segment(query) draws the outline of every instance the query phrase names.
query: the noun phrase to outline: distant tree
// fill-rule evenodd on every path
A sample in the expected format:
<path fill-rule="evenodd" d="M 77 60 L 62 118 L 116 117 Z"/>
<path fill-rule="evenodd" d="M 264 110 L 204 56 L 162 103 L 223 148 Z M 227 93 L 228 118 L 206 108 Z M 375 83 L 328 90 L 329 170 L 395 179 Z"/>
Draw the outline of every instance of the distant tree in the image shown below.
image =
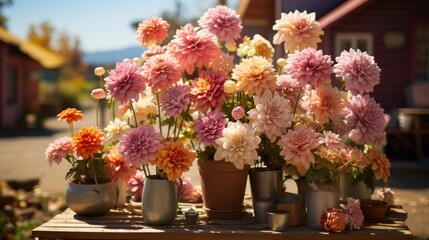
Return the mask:
<path fill-rule="evenodd" d="M 0 27 L 7 28 L 6 26 L 7 20 L 8 19 L 4 16 L 3 11 L 4 7 L 10 6 L 11 5 L 13 1 L 11 0 L 0 0 Z"/>
<path fill-rule="evenodd" d="M 27 40 L 38 45 L 43 47 L 49 50 L 54 51 L 53 45 L 52 44 L 54 36 L 55 30 L 55 28 L 48 22 L 43 22 L 38 26 L 30 25 L 29 32 L 28 30 L 27 36 Z"/>

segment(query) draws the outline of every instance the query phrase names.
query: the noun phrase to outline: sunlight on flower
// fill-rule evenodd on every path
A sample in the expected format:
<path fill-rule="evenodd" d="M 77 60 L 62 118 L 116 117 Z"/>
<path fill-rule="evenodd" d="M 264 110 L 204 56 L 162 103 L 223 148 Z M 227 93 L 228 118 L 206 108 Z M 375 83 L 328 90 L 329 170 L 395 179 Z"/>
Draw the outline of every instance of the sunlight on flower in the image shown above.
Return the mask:
<path fill-rule="evenodd" d="M 375 177 L 378 180 L 382 180 L 383 183 L 387 183 L 387 181 L 390 176 L 390 166 L 391 168 L 390 162 L 387 157 L 383 152 L 375 150 L 369 150 L 367 158 L 368 156 L 369 165 L 373 167 L 370 168 L 374 171 Z"/>
<path fill-rule="evenodd" d="M 102 143 L 104 138 L 104 134 L 99 128 L 93 127 L 88 128 L 83 128 L 73 136 L 73 146 L 76 151 L 77 155 L 82 157 L 83 159 L 92 158 L 96 154 L 101 152 L 103 148 L 103 144 Z"/>
<path fill-rule="evenodd" d="M 157 92 L 159 89 L 164 91 L 169 89 L 180 80 L 181 76 L 181 71 L 178 67 L 178 63 L 175 58 L 167 54 L 159 54 L 150 58 L 144 63 L 143 68 L 142 74 L 148 82 L 148 86 L 150 86 L 153 92 Z"/>
<path fill-rule="evenodd" d="M 242 28 L 241 20 L 239 15 L 237 14 L 235 10 L 231 9 L 226 6 L 219 5 L 209 9 L 202 15 L 198 21 L 198 24 L 204 29 L 206 29 L 217 37 L 219 41 L 229 41 L 239 39 Z"/>
<path fill-rule="evenodd" d="M 105 158 L 105 159 L 107 166 L 108 175 L 110 176 L 112 180 L 116 181 L 118 179 L 124 179 L 122 180 L 127 181 L 130 179 L 135 175 L 137 170 L 136 166 L 131 166 L 125 161 L 123 157 L 119 152 L 118 148 L 114 146 L 114 148 L 109 149 Z"/>
<path fill-rule="evenodd" d="M 66 136 L 57 139 L 52 143 L 50 143 L 45 151 L 46 160 L 47 160 L 50 166 L 52 166 L 53 161 L 54 162 L 58 165 L 61 163 L 62 159 L 66 157 L 68 154 L 72 154 L 74 150 L 73 147 L 72 142 L 72 138 Z"/>
<path fill-rule="evenodd" d="M 313 113 L 315 118 L 319 123 L 321 125 L 325 124 L 336 117 L 341 114 L 345 106 L 345 104 L 341 97 L 340 91 L 336 87 L 332 87 L 328 85 L 322 86 L 312 91 L 309 101 L 309 109 L 311 113 Z"/>
<path fill-rule="evenodd" d="M 203 71 L 197 79 L 193 82 L 191 90 L 191 99 L 195 104 L 195 108 L 201 112 L 205 112 L 211 109 L 220 109 L 222 103 L 224 99 L 225 92 L 224 91 L 224 84 L 227 79 L 226 75 L 220 72 L 210 71 Z"/>
<path fill-rule="evenodd" d="M 115 141 L 117 140 L 125 134 L 131 129 L 127 122 L 123 121 L 122 122 L 119 118 L 115 118 L 113 121 L 109 121 L 109 122 L 104 131 L 106 131 L 106 141 Z"/>
<path fill-rule="evenodd" d="M 65 120 L 68 124 L 72 123 L 76 121 L 79 121 L 83 119 L 83 115 L 82 112 L 74 108 L 67 108 L 57 115 L 57 119 L 58 121 Z"/>
<path fill-rule="evenodd" d="M 274 53 L 274 49 L 269 41 L 264 38 L 260 35 L 259 34 L 255 34 L 251 42 L 252 45 L 255 50 L 256 55 L 259 56 L 263 57 L 268 60 L 271 61 Z"/>
<path fill-rule="evenodd" d="M 166 21 L 161 18 L 157 17 L 153 17 L 144 20 L 140 23 L 138 25 L 136 36 L 137 39 L 143 47 L 156 44 L 161 44 L 163 41 L 168 35 L 168 29 L 170 26 Z"/>

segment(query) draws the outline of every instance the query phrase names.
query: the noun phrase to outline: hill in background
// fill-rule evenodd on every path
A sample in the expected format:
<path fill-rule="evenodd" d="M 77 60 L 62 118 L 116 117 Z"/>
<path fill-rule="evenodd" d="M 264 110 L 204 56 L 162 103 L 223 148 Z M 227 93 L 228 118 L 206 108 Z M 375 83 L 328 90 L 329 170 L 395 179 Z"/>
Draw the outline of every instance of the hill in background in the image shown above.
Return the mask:
<path fill-rule="evenodd" d="M 93 65 L 107 65 L 114 64 L 121 61 L 126 58 L 130 58 L 131 59 L 135 57 L 140 57 L 143 52 L 145 49 L 141 47 L 137 46 L 129 47 L 121 49 L 113 50 L 101 51 L 89 52 L 84 54 L 83 58 L 86 63 Z"/>

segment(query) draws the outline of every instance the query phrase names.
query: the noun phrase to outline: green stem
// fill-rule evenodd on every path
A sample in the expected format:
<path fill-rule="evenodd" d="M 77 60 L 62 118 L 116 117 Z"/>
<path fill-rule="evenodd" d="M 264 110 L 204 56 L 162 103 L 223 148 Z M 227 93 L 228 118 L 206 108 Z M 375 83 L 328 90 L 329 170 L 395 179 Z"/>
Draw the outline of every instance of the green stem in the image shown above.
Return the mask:
<path fill-rule="evenodd" d="M 133 108 L 132 100 L 129 100 L 131 109 L 132 110 L 135 121 L 136 127 L 138 127 L 138 123 L 137 118 L 134 107 Z"/>
<path fill-rule="evenodd" d="M 103 88 L 103 84 L 102 81 L 103 79 L 101 75 L 99 78 L 100 88 Z"/>
<path fill-rule="evenodd" d="M 71 136 L 72 138 L 74 134 L 73 123 L 70 123 L 69 126 Z"/>
<path fill-rule="evenodd" d="M 112 99 L 112 120 L 116 119 L 115 118 L 115 101 L 116 100 Z"/>
<path fill-rule="evenodd" d="M 293 116 L 296 116 L 296 112 L 298 103 L 299 101 L 302 89 L 301 88 L 298 94 L 297 99 L 295 103 L 293 114 Z"/>
<path fill-rule="evenodd" d="M 163 135 L 162 130 L 161 112 L 160 108 L 159 93 L 159 92 L 156 93 L 157 103 L 158 112 L 159 128 L 161 136 Z"/>
<path fill-rule="evenodd" d="M 97 99 L 96 112 L 96 125 L 98 129 L 99 125 L 99 107 L 100 109 L 99 104 L 100 106 L 100 101 L 101 100 Z"/>

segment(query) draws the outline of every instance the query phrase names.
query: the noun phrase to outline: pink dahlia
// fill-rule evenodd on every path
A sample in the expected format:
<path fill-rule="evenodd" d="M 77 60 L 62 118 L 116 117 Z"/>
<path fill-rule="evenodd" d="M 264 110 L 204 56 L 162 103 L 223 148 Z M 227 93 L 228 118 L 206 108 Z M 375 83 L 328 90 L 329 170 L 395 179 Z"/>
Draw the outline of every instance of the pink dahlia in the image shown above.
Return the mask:
<path fill-rule="evenodd" d="M 319 122 L 320 125 L 323 125 L 329 122 L 329 120 L 332 120 L 339 115 L 344 110 L 345 104 L 342 98 L 341 92 L 335 87 L 331 87 L 330 85 L 325 85 L 317 88 L 313 90 L 309 98 L 309 104 L 308 104 L 310 112 L 314 114 L 315 119 Z"/>
<path fill-rule="evenodd" d="M 378 141 L 380 137 L 384 135 L 384 131 L 387 124 L 384 117 L 384 110 L 380 106 L 374 99 L 367 95 L 356 95 L 355 97 L 354 95 L 346 108 L 346 114 L 345 119 L 349 127 L 349 137 L 355 142 L 359 144 L 372 144 Z"/>
<path fill-rule="evenodd" d="M 358 199 L 354 199 L 350 197 L 347 198 L 347 203 L 345 204 L 341 204 L 340 206 L 343 210 L 346 215 L 346 223 L 349 224 L 350 230 L 356 229 L 360 229 L 363 225 L 364 217 L 363 213 L 360 207 L 360 200 Z"/>
<path fill-rule="evenodd" d="M 323 136 L 322 134 L 323 140 L 323 142 L 327 148 L 331 150 L 336 151 L 343 149 L 345 147 L 344 143 L 338 134 L 335 133 L 330 131 L 323 131 Z"/>
<path fill-rule="evenodd" d="M 229 75 L 232 70 L 234 67 L 234 57 L 233 55 L 229 55 L 225 53 L 223 53 L 216 59 L 214 59 L 210 62 L 209 67 L 215 71 L 218 71 L 223 73 L 227 75 Z"/>
<path fill-rule="evenodd" d="M 68 137 L 64 137 L 57 139 L 52 143 L 49 144 L 45 152 L 46 159 L 51 167 L 53 162 L 55 162 L 58 166 L 60 162 L 61 163 L 62 159 L 66 157 L 68 154 L 72 154 L 74 150 L 73 147 L 72 142 L 72 138 Z"/>
<path fill-rule="evenodd" d="M 141 74 L 141 69 L 137 65 L 137 64 L 131 61 L 125 61 L 120 63 L 116 63 L 115 69 L 109 71 L 109 76 L 105 78 L 105 88 L 109 91 L 113 98 L 123 104 L 132 99 L 139 100 L 139 93 L 143 92 L 146 88 L 146 86 L 142 75 Z"/>
<path fill-rule="evenodd" d="M 356 52 L 354 49 L 350 49 L 349 52 L 343 51 L 340 56 L 336 58 L 337 64 L 335 64 L 334 69 L 336 76 L 343 77 L 345 81 L 345 89 L 350 91 L 354 94 L 361 94 L 368 93 L 373 91 L 373 87 L 380 82 L 380 74 L 381 70 L 378 66 L 376 62 L 374 61 L 374 57 L 369 55 L 365 52 L 362 52 L 358 49 Z"/>
<path fill-rule="evenodd" d="M 255 107 L 248 112 L 250 122 L 249 123 L 255 130 L 256 135 L 264 134 L 271 142 L 275 142 L 278 137 L 285 133 L 287 128 L 291 126 L 291 122 L 295 121 L 295 118 L 291 115 L 292 111 L 290 101 L 280 96 L 277 92 L 265 91 L 262 96 L 253 96 Z"/>
<path fill-rule="evenodd" d="M 167 49 L 158 45 L 152 45 L 154 46 L 150 46 L 142 53 L 141 57 L 144 63 L 146 61 L 151 57 L 160 54 L 164 53 L 166 50 Z"/>
<path fill-rule="evenodd" d="M 241 20 L 239 15 L 233 10 L 227 7 L 222 5 L 218 5 L 217 7 L 208 9 L 201 17 L 198 21 L 198 23 L 202 28 L 206 29 L 217 37 L 219 41 L 232 41 L 239 38 L 242 28 Z"/>
<path fill-rule="evenodd" d="M 295 104 L 298 99 L 299 94 L 301 89 L 301 85 L 300 84 L 297 80 L 286 74 L 281 74 L 283 75 L 277 76 L 277 78 L 276 83 L 278 87 L 277 91 L 279 92 L 281 96 L 287 99 L 293 104 Z"/>
<path fill-rule="evenodd" d="M 159 141 L 161 140 L 161 134 L 154 129 L 153 126 L 140 126 L 135 128 L 130 131 L 120 139 L 118 146 L 120 154 L 122 155 L 129 165 L 139 166 L 141 164 L 145 165 L 156 158 L 159 151 L 163 146 Z"/>
<path fill-rule="evenodd" d="M 222 133 L 225 126 L 228 121 L 218 109 L 212 112 L 208 112 L 206 116 L 200 116 L 194 123 L 194 131 L 196 132 L 198 140 L 204 144 L 204 146 L 213 146 L 216 139 L 222 137 Z"/>
<path fill-rule="evenodd" d="M 187 73 L 192 74 L 194 71 L 195 67 L 201 68 L 204 66 L 208 67 L 212 59 L 217 59 L 221 53 L 220 49 L 216 45 L 216 36 L 205 30 L 197 31 L 191 24 L 187 24 L 179 30 L 177 30 L 173 40 L 169 43 L 167 52 L 171 53 L 175 57 L 179 63 L 182 69 L 186 70 Z"/>
<path fill-rule="evenodd" d="M 280 44 L 284 41 L 284 48 L 286 52 L 292 53 L 298 50 L 301 50 L 308 47 L 317 48 L 317 43 L 321 41 L 320 36 L 324 34 L 319 23 L 314 19 L 316 18 L 315 13 L 299 12 L 296 10 L 295 12 L 283 13 L 281 15 L 281 19 L 276 20 L 273 30 L 279 31 L 275 35 L 273 39 L 273 44 Z"/>
<path fill-rule="evenodd" d="M 175 118 L 179 116 L 182 112 L 186 110 L 190 102 L 189 94 L 190 90 L 190 87 L 186 85 L 178 85 L 180 86 L 175 86 L 168 90 L 164 92 L 160 95 L 160 104 L 161 108 L 165 113 L 168 117 L 173 117 Z"/>
<path fill-rule="evenodd" d="M 287 134 L 282 136 L 278 143 L 278 144 L 282 149 L 280 154 L 285 160 L 287 164 L 291 164 L 297 168 L 299 175 L 304 176 L 310 167 L 312 163 L 315 164 L 315 158 L 311 150 L 315 149 L 321 144 L 323 140 L 318 132 L 311 128 L 304 125 L 300 125 L 293 130 L 289 130 Z"/>
<path fill-rule="evenodd" d="M 142 74 L 147 81 L 153 92 L 157 92 L 159 90 L 163 91 L 167 90 L 173 86 L 181 77 L 181 71 L 178 67 L 179 65 L 175 58 L 167 54 L 159 54 L 150 58 L 145 62 L 143 66 L 143 70 Z"/>
<path fill-rule="evenodd" d="M 169 25 L 166 21 L 161 18 L 157 17 L 154 17 L 143 20 L 141 23 L 140 22 L 137 29 L 136 36 L 137 40 L 141 43 L 142 46 L 145 46 L 157 44 L 161 44 L 163 41 L 168 35 L 168 31 Z"/>
<path fill-rule="evenodd" d="M 289 55 L 284 71 L 292 77 L 298 80 L 303 87 L 308 83 L 316 87 L 326 84 L 329 84 L 331 81 L 331 76 L 330 76 L 333 72 L 333 68 L 332 66 L 333 62 L 330 58 L 330 55 L 323 55 L 323 52 L 321 50 L 317 50 L 313 48 L 306 48 L 301 51 Z"/>
<path fill-rule="evenodd" d="M 191 90 L 191 99 L 195 104 L 195 108 L 201 112 L 205 112 L 211 109 L 220 109 L 225 95 L 224 88 L 224 84 L 227 79 L 226 75 L 220 72 L 212 71 L 211 72 L 205 71 L 207 72 L 202 72 L 198 78 L 194 80 Z"/>
<path fill-rule="evenodd" d="M 137 171 L 133 177 L 128 181 L 127 186 L 127 191 L 131 193 L 134 197 L 134 199 L 133 200 L 138 202 L 141 201 L 141 198 L 144 185 L 145 177 L 144 171 L 137 170 Z"/>
<path fill-rule="evenodd" d="M 183 183 L 182 189 L 180 197 L 181 202 L 187 202 L 191 203 L 202 202 L 202 193 L 201 186 L 197 185 L 195 185 L 191 182 L 191 178 L 189 177 L 182 176 L 181 178 Z M 179 187 L 179 181 L 175 181 L 175 188 L 178 189 Z"/>

